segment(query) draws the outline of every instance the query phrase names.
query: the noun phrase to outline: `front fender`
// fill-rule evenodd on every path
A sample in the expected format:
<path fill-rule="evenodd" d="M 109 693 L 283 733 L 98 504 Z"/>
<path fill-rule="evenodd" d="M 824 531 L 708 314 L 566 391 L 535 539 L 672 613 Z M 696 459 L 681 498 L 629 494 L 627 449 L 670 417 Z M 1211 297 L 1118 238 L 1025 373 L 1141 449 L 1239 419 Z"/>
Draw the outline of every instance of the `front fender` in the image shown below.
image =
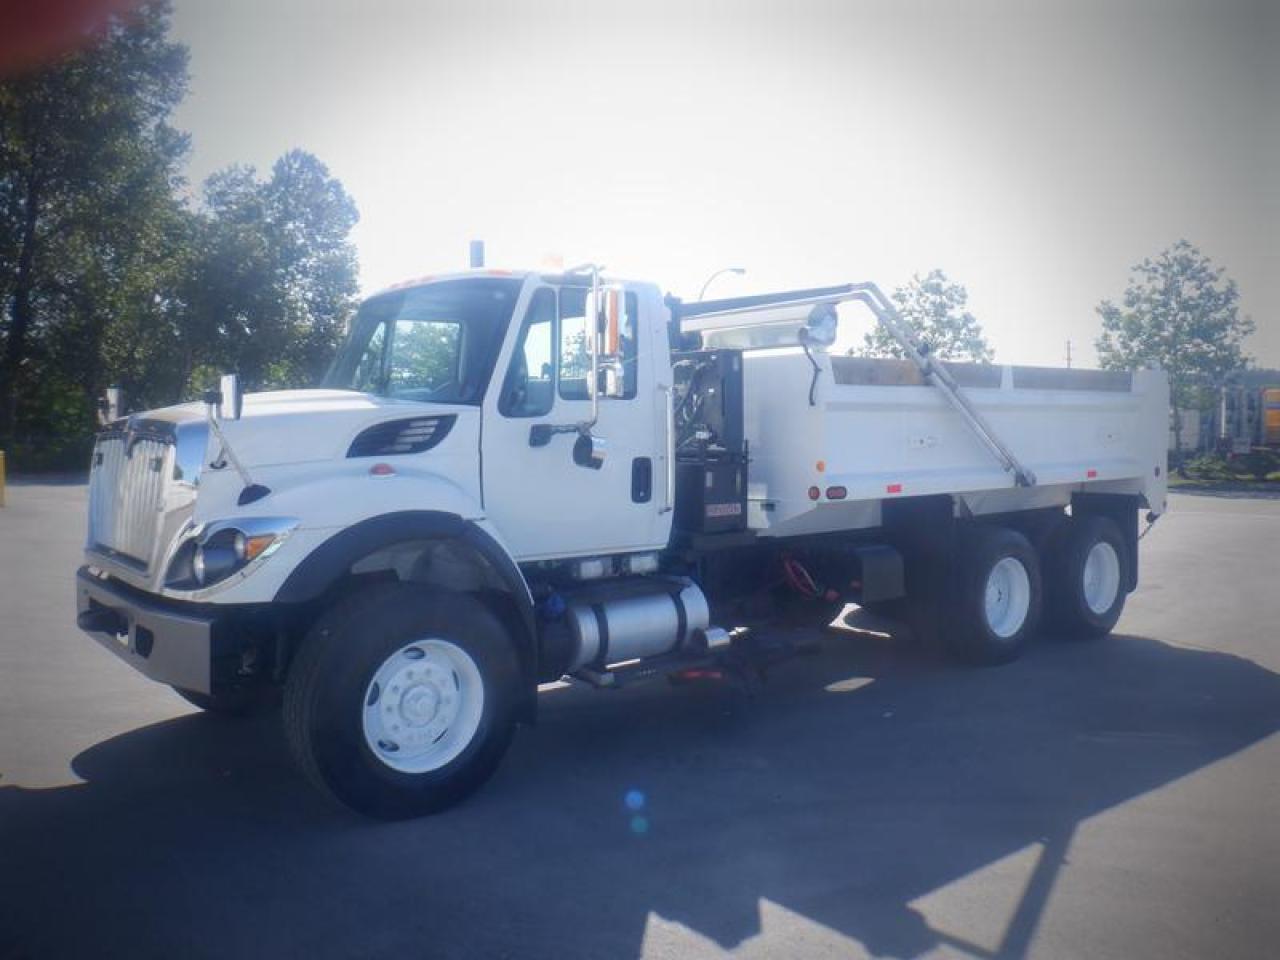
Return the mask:
<path fill-rule="evenodd" d="M 269 495 L 244 507 L 235 502 L 243 486 L 234 471 L 204 472 L 193 522 L 204 523 L 248 518 L 282 516 L 300 518 L 300 524 L 275 554 L 246 575 L 237 575 L 207 592 L 210 602 L 225 604 L 262 603 L 276 599 L 283 584 L 324 542 L 375 517 L 422 510 L 423 506 L 467 520 L 481 521 L 482 509 L 466 489 L 446 476 L 400 464 L 395 475 L 371 476 L 368 463 L 351 462 L 335 465 L 296 464 L 255 471 L 254 480 L 270 488 Z"/>
<path fill-rule="evenodd" d="M 316 599 L 344 577 L 354 563 L 378 550 L 399 542 L 438 539 L 458 539 L 477 552 L 497 574 L 515 597 L 528 607 L 532 626 L 532 599 L 526 581 L 507 551 L 478 523 L 451 512 L 432 510 L 414 510 L 389 513 L 369 518 L 335 533 L 317 547 L 301 562 L 297 564 L 276 593 L 274 601 L 285 603 L 299 603 Z"/>
<path fill-rule="evenodd" d="M 536 689 L 540 666 L 533 599 L 525 579 L 509 553 L 482 524 L 453 513 L 433 510 L 407 510 L 372 517 L 335 533 L 316 547 L 292 570 L 273 598 L 277 603 L 300 604 L 318 599 L 345 577 L 352 565 L 380 549 L 399 542 L 439 539 L 458 540 L 476 553 L 500 579 L 511 599 L 512 615 L 504 618 L 512 632 L 529 696 L 522 713 L 525 719 L 533 720 L 536 709 Z"/>

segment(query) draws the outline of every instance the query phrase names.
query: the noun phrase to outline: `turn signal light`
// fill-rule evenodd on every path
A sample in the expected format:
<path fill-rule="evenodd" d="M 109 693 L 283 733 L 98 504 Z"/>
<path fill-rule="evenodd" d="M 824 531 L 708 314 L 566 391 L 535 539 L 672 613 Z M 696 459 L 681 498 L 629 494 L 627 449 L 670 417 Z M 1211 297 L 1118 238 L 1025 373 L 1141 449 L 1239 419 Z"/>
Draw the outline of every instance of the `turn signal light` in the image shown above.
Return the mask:
<path fill-rule="evenodd" d="M 243 556 L 244 561 L 250 561 L 256 558 L 272 544 L 277 537 L 273 534 L 265 534 L 247 537 L 244 541 Z"/>

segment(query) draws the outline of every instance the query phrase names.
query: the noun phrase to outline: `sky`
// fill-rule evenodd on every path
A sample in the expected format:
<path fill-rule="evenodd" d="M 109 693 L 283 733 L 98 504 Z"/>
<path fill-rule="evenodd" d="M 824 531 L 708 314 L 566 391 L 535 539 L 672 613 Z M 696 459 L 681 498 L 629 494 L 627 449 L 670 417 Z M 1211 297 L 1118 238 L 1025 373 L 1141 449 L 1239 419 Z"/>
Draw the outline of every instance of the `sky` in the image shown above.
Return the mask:
<path fill-rule="evenodd" d="M 1183 237 L 1197 245 L 1240 284 L 1241 308 L 1259 327 L 1246 348 L 1262 366 L 1280 366 L 1280 4 L 1264 0 L 1062 2 L 785 2 L 436 2 L 432 0 L 176 0 L 174 31 L 191 52 L 191 91 L 174 120 L 193 137 L 191 183 L 233 162 L 262 169 L 294 146 L 314 152 L 346 186 L 362 216 L 354 234 L 366 294 L 411 277 L 465 267 L 469 240 L 484 239 L 490 265 L 525 269 L 592 261 L 692 300 L 712 272 L 731 265 L 747 272 L 718 276 L 707 296 L 726 296 L 871 279 L 887 290 L 936 267 L 963 284 L 1000 362 L 1062 364 L 1068 339 L 1076 365 L 1093 365 L 1098 301 L 1122 297 L 1131 266 Z M 859 340 L 866 323 L 850 316 L 840 342 Z"/>

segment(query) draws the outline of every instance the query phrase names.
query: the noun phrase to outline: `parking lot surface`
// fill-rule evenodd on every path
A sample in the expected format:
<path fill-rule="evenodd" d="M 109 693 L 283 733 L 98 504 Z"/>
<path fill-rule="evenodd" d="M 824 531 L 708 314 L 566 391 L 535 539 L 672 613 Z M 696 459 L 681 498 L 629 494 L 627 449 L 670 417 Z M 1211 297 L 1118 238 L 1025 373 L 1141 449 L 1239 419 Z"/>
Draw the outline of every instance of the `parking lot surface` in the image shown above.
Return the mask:
<path fill-rule="evenodd" d="M 1040 641 L 1015 665 L 974 671 L 910 654 L 872 633 L 828 631 L 821 652 L 778 667 L 759 696 L 656 685 L 608 693 L 569 688 L 544 693 L 539 726 L 522 731 L 497 776 L 467 804 L 439 817 L 395 824 L 368 822 L 329 805 L 291 769 L 275 716 L 237 722 L 205 716 L 105 653 L 74 628 L 73 583 L 85 526 L 83 485 L 13 485 L 0 516 L 0 957 L 498 957 L 521 958 L 893 957 L 1274 958 L 1280 945 L 1280 501 L 1181 495 L 1143 543 L 1142 581 L 1113 637 L 1094 643 Z"/>

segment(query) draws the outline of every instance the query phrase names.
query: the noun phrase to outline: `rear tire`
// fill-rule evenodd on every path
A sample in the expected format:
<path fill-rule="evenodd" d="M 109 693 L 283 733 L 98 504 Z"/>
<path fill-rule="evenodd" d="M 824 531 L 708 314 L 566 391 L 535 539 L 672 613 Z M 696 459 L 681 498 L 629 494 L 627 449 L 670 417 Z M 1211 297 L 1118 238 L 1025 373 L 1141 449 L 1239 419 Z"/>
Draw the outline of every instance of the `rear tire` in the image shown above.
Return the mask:
<path fill-rule="evenodd" d="M 395 583 L 374 586 L 342 600 L 317 620 L 300 649 L 286 681 L 284 718 L 287 738 L 298 765 L 316 786 L 353 810 L 379 819 L 404 819 L 442 811 L 477 790 L 494 771 L 513 737 L 521 677 L 515 650 L 498 617 L 473 596 L 430 591 L 417 584 Z"/>
<path fill-rule="evenodd" d="M 1113 629 L 1124 608 L 1129 571 L 1128 549 L 1118 526 L 1109 518 L 1101 516 L 1086 516 L 1071 519 L 1047 545 L 1045 562 L 1046 578 L 1046 624 L 1055 634 L 1082 639 L 1102 637 Z"/>
<path fill-rule="evenodd" d="M 954 652 L 967 662 L 982 665 L 995 665 L 1015 660 L 1038 627 L 1042 601 L 1042 584 L 1037 554 L 1025 536 L 1013 530 L 990 526 L 974 526 L 965 532 L 960 549 L 961 567 L 955 589 L 950 641 Z"/>

